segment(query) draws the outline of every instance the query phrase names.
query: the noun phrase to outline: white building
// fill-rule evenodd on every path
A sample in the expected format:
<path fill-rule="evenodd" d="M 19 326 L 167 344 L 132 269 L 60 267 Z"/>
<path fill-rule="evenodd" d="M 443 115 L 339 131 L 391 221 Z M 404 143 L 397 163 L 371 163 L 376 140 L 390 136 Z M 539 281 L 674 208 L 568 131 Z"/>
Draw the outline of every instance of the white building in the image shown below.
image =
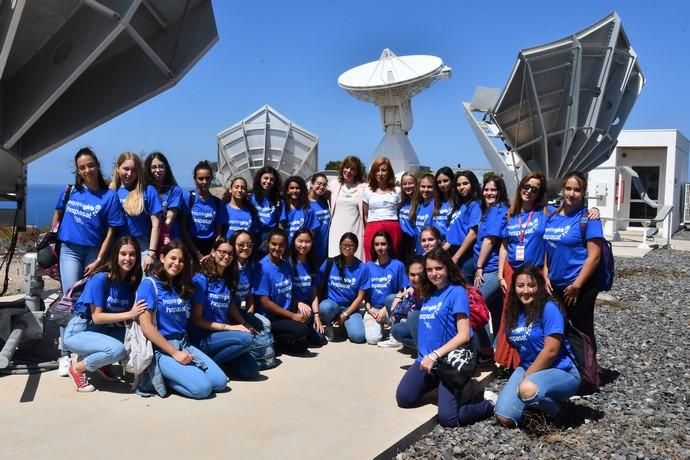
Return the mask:
<path fill-rule="evenodd" d="M 661 223 L 656 224 L 660 235 L 666 236 L 669 223 L 672 234 L 683 224 L 684 186 L 688 182 L 689 140 L 676 129 L 660 129 L 658 130 L 623 130 L 618 137 L 618 144 L 607 161 L 589 173 L 589 207 L 598 206 L 605 221 L 604 232 L 610 236 L 616 231 L 642 225 L 638 223 L 629 223 L 623 219 L 653 219 L 657 214 L 658 210 L 644 202 L 633 185 L 630 175 L 619 167 L 626 166 L 632 168 L 639 176 L 647 191 L 648 197 L 658 202 L 662 206 L 673 206 L 670 216 Z M 610 217 L 617 220 L 605 220 Z"/>

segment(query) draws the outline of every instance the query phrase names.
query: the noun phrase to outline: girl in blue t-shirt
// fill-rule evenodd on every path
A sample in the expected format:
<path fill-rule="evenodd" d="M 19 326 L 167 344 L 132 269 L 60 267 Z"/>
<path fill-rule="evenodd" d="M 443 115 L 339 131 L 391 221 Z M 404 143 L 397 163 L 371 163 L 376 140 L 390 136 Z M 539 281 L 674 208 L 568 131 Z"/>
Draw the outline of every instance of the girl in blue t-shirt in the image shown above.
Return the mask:
<path fill-rule="evenodd" d="M 125 321 L 134 320 L 146 310 L 146 301 L 134 302 L 136 288 L 140 282 L 142 274 L 139 247 L 133 238 L 125 236 L 117 240 L 113 247 L 110 258 L 104 263 L 99 265 L 87 282 L 74 307 L 73 316 L 65 330 L 65 345 L 82 359 L 69 367 L 69 373 L 75 381 L 77 392 L 88 392 L 96 390 L 88 381 L 86 373 L 98 371 L 101 376 L 109 380 L 114 380 L 110 366 L 124 358 L 126 353 L 123 343 L 125 332 Z"/>
<path fill-rule="evenodd" d="M 293 283 L 293 276 L 292 269 L 289 263 L 284 257 L 287 247 L 287 235 L 284 230 L 277 228 L 270 231 L 268 235 L 268 254 L 259 261 L 255 278 L 252 283 L 252 287 L 259 311 L 264 313 L 271 320 L 271 331 L 278 346 L 288 353 L 303 353 L 307 351 L 307 339 L 310 329 L 312 310 L 308 305 L 294 307 L 292 299 Z"/>
<path fill-rule="evenodd" d="M 250 202 L 257 212 L 259 225 L 259 230 L 260 236 L 258 241 L 265 242 L 269 231 L 280 226 L 286 220 L 285 211 L 285 207 L 281 197 L 281 191 L 282 183 L 280 175 L 276 169 L 270 166 L 264 166 L 255 173 Z"/>
<path fill-rule="evenodd" d="M 417 193 L 417 178 L 412 172 L 404 172 L 400 180 L 401 198 L 398 209 L 398 219 L 401 230 L 401 244 L 402 260 L 406 262 L 410 260 L 415 254 L 416 234 L 417 236 L 415 222 L 410 218 L 412 202 Z"/>
<path fill-rule="evenodd" d="M 69 196 L 65 197 L 66 189 L 59 196 L 52 219 L 51 228 L 57 231 L 57 237 L 61 244 L 59 260 L 60 279 L 63 292 L 67 292 L 80 278 L 93 274 L 95 269 L 107 256 L 118 227 L 125 225 L 125 216 L 117 194 L 109 189 L 102 175 L 99 162 L 94 152 L 88 148 L 82 148 L 74 156 L 75 172 L 75 183 L 69 187 Z M 69 350 L 62 344 L 62 356 L 59 360 L 58 375 L 68 376 L 70 363 Z M 60 328 L 61 336 L 64 336 L 64 328 Z"/>
<path fill-rule="evenodd" d="M 191 337 L 194 344 L 220 365 L 227 365 L 233 377 L 244 379 L 252 379 L 258 377 L 258 365 L 249 352 L 253 345 L 253 336 L 256 332 L 253 327 L 246 322 L 232 301 L 231 283 L 234 278 L 233 273 L 234 249 L 226 238 L 220 238 L 215 241 L 209 257 L 202 262 L 201 271 L 195 274 L 193 278 L 194 290 L 205 294 L 196 297 L 201 303 L 194 302 L 191 316 L 192 322 Z"/>
<path fill-rule="evenodd" d="M 442 248 L 442 238 L 440 232 L 436 227 L 430 226 L 426 226 L 421 230 L 419 238 L 420 244 L 422 251 L 422 255 L 423 255 L 437 248 Z"/>
<path fill-rule="evenodd" d="M 436 203 L 439 201 L 435 191 L 435 177 L 430 174 L 426 174 L 419 179 L 419 187 L 411 205 L 410 214 L 410 220 L 414 223 L 415 233 L 415 246 L 417 255 L 424 254 L 419 239 L 422 230 L 426 227 L 432 225 L 432 220 Z"/>
<path fill-rule="evenodd" d="M 166 385 L 182 395 L 194 399 L 202 399 L 208 397 L 212 392 L 224 390 L 227 384 L 227 377 L 214 361 L 200 350 L 189 343 L 187 337 L 188 322 L 192 303 L 204 304 L 205 292 L 194 289 L 192 282 L 192 260 L 179 240 L 171 240 L 162 250 L 150 276 L 142 280 L 137 290 L 137 298 L 146 302 L 146 310 L 139 318 L 143 334 L 153 343 L 155 356 L 153 363 L 158 366 Z"/>
<path fill-rule="evenodd" d="M 247 192 L 248 188 L 247 182 L 243 177 L 239 176 L 232 179 L 230 186 L 226 192 L 224 198 L 226 213 L 228 219 L 226 223 L 226 238 L 230 238 L 233 233 L 239 230 L 244 230 L 250 232 L 254 237 L 258 237 L 259 229 L 258 216 L 254 208 L 249 201 Z"/>
<path fill-rule="evenodd" d="M 455 183 L 459 206 L 451 217 L 444 247 L 451 254 L 454 261 L 460 268 L 462 273 L 468 280 L 474 276 L 474 268 L 473 247 L 476 241 L 476 229 L 481 218 L 481 210 L 480 197 L 481 187 L 475 174 L 471 171 L 466 170 L 457 172 L 455 179 Z"/>
<path fill-rule="evenodd" d="M 482 216 L 475 229 L 477 237 L 474 247 L 474 258 L 476 270 L 474 277 L 474 284 L 481 292 L 491 312 L 492 322 L 492 329 L 494 333 L 499 330 L 502 307 L 502 294 L 498 281 L 498 256 L 500 244 L 500 239 L 503 233 L 505 225 L 508 201 L 506 188 L 503 179 L 497 176 L 489 176 L 483 186 L 482 193 L 483 197 L 481 206 L 482 210 Z"/>
<path fill-rule="evenodd" d="M 400 294 L 403 289 L 409 285 L 404 266 L 400 261 L 392 257 L 392 238 L 385 230 L 374 233 L 369 250 L 370 254 L 370 261 L 365 264 L 369 270 L 371 287 L 368 301 L 365 305 L 366 311 L 380 326 L 389 322 L 391 306 L 396 296 Z M 367 343 L 372 344 L 378 343 L 382 337 L 381 327 L 371 328 L 366 326 L 365 331 Z"/>
<path fill-rule="evenodd" d="M 131 236 L 136 239 L 142 251 L 142 259 L 144 271 L 148 271 L 153 264 L 158 247 L 160 222 L 159 215 L 163 210 L 158 193 L 154 187 L 145 183 L 143 165 L 139 156 L 130 152 L 125 152 L 118 157 L 115 164 L 110 189 L 117 193 L 126 215 L 126 225 L 121 228 L 121 234 Z"/>
<path fill-rule="evenodd" d="M 329 201 L 328 200 L 328 179 L 323 173 L 315 173 L 311 179 L 311 185 L 309 193 L 309 199 L 312 212 L 320 225 L 313 231 L 314 239 L 314 243 L 312 251 L 315 260 L 324 260 L 328 255 L 328 240 L 331 218 Z"/>
<path fill-rule="evenodd" d="M 469 300 L 464 287 L 464 280 L 457 267 L 445 250 L 438 248 L 425 255 L 426 278 L 422 281 L 422 297 L 424 298 L 419 317 L 418 357 L 402 377 L 396 392 L 396 399 L 399 407 L 408 408 L 416 406 L 425 394 L 438 388 L 438 418 L 440 425 L 445 427 L 469 424 L 493 415 L 494 406 L 490 400 L 461 404 L 452 391 L 443 384 L 436 373 L 436 362 L 455 349 L 468 345 L 473 336 L 469 321 Z"/>
<path fill-rule="evenodd" d="M 596 351 L 596 343 L 594 332 L 594 307 L 599 287 L 594 277 L 601 255 L 600 245 L 603 238 L 603 232 L 600 220 L 588 216 L 589 212 L 585 206 L 584 198 L 587 188 L 587 181 L 582 173 L 576 171 L 566 174 L 562 189 L 563 201 L 560 207 L 548 217 L 544 234 L 546 257 L 546 263 L 544 268 L 547 290 L 564 304 L 569 318 L 577 328 L 589 336 Z"/>
<path fill-rule="evenodd" d="M 565 326 L 564 315 L 557 303 L 548 298 L 543 277 L 538 268 L 530 265 L 524 265 L 515 270 L 505 314 L 505 331 L 507 339 L 520 355 L 520 365 L 515 370 L 501 392 L 497 401 L 495 413 L 498 420 L 503 426 L 514 427 L 522 420 L 524 409 L 528 407 L 541 410 L 551 417 L 558 412 L 560 403 L 576 393 L 580 385 L 580 375 L 570 355 L 568 343 L 564 336 Z"/>
<path fill-rule="evenodd" d="M 332 259 L 325 261 L 320 268 L 320 282 L 326 284 L 325 298 L 320 301 L 319 309 L 322 322 L 328 326 L 334 323 L 346 329 L 350 341 L 354 343 L 364 343 L 366 339 L 363 318 L 360 309 L 367 298 L 367 294 L 371 286 L 369 270 L 363 262 L 354 256 L 359 244 L 357 236 L 351 232 L 345 232 L 339 240 L 340 254 Z"/>
<path fill-rule="evenodd" d="M 166 157 L 161 152 L 154 152 L 147 156 L 144 165 L 146 179 L 146 183 L 155 187 L 161 201 L 162 211 L 160 215 L 160 235 L 157 250 L 158 251 L 172 239 L 177 239 L 182 238 L 182 233 L 179 216 L 180 212 L 184 209 L 182 189 L 178 186 L 172 170 Z"/>
<path fill-rule="evenodd" d="M 309 203 L 308 191 L 305 180 L 298 176 L 291 176 L 285 182 L 283 193 L 285 206 L 286 218 L 285 228 L 288 235 L 288 245 L 290 245 L 297 230 L 304 229 L 315 231 L 319 228 L 320 224 L 314 215 Z"/>
<path fill-rule="evenodd" d="M 435 193 L 438 198 L 434 205 L 432 221 L 432 225 L 438 229 L 444 241 L 449 226 L 451 215 L 456 211 L 458 204 L 454 184 L 454 173 L 450 167 L 444 166 L 437 171 L 434 177 L 434 183 Z"/>

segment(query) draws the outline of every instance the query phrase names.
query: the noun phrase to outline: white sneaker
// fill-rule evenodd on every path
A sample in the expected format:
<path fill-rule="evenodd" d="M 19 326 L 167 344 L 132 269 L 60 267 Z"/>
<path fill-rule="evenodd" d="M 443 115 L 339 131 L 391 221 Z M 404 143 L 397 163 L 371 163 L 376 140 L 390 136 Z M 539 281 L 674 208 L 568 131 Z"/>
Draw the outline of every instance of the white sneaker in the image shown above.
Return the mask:
<path fill-rule="evenodd" d="M 69 356 L 61 356 L 58 360 L 58 369 L 57 371 L 59 376 L 64 377 L 66 377 L 70 375 L 69 371 L 71 364 L 72 366 L 71 357 Z"/>
<path fill-rule="evenodd" d="M 392 336 L 387 340 L 378 342 L 378 347 L 385 348 L 398 348 L 402 347 L 402 343 L 398 341 L 393 337 Z"/>
<path fill-rule="evenodd" d="M 488 401 L 491 402 L 494 407 L 495 407 L 497 402 L 498 396 L 498 394 L 494 392 L 489 390 L 485 390 L 483 395 L 483 399 Z"/>

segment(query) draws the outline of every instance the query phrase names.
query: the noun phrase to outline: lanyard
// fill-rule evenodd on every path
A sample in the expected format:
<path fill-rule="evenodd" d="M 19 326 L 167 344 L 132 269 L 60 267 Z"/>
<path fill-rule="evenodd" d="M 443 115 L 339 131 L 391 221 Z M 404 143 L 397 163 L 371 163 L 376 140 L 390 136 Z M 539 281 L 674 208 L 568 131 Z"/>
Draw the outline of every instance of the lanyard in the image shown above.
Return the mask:
<path fill-rule="evenodd" d="M 518 226 L 520 230 L 519 240 L 521 245 L 523 243 L 526 230 L 532 218 L 534 212 L 534 208 L 530 213 L 527 220 L 523 228 L 520 216 L 520 214 L 518 214 Z"/>

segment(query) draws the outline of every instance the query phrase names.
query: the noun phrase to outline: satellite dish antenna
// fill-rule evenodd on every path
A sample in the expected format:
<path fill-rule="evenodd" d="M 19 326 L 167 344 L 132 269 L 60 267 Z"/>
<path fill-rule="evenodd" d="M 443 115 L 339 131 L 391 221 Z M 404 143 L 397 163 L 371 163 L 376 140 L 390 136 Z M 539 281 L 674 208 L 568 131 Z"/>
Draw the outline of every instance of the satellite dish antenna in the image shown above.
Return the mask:
<path fill-rule="evenodd" d="M 397 56 L 387 47 L 381 54 L 379 60 L 358 66 L 343 73 L 338 79 L 338 85 L 357 99 L 375 104 L 379 107 L 381 122 L 385 133 L 374 153 L 374 157 L 387 156 L 391 161 L 394 171 L 399 172 L 409 170 L 415 172 L 419 169 L 419 160 L 407 136 L 413 124 L 411 101 L 413 97 L 429 87 L 438 79 L 448 79 L 451 75 L 451 68 L 445 65 L 439 57 L 426 55 Z"/>

